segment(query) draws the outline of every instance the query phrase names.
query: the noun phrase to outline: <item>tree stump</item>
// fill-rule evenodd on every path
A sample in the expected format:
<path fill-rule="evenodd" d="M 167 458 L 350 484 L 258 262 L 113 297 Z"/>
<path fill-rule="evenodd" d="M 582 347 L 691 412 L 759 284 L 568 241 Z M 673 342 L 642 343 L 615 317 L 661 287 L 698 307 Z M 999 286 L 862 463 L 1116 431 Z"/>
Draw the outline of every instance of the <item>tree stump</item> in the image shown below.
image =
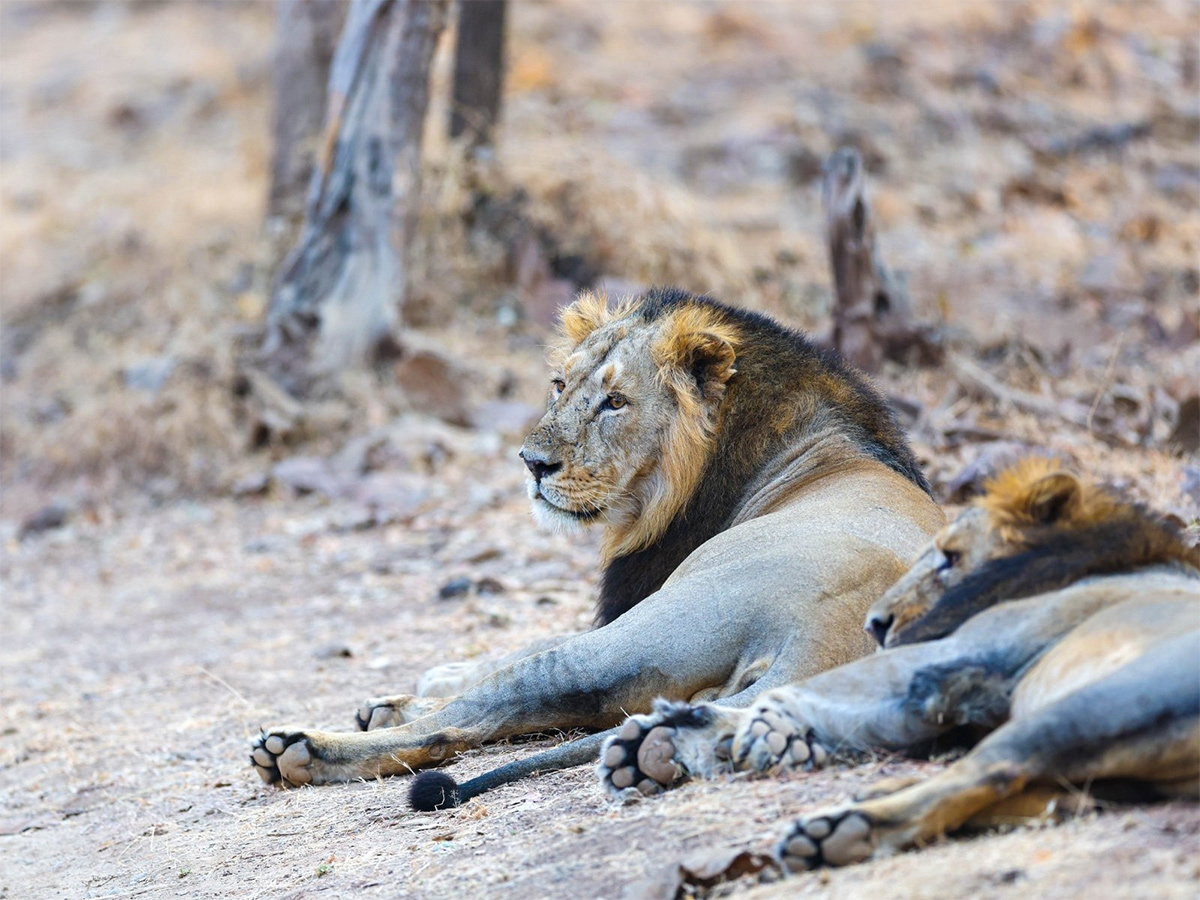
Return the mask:
<path fill-rule="evenodd" d="M 268 203 L 268 227 L 282 253 L 294 243 L 304 214 L 306 189 L 312 173 L 327 103 L 326 92 L 332 60 L 348 7 L 344 0 L 277 0 L 273 61 L 274 75 L 273 145 Z"/>
<path fill-rule="evenodd" d="M 353 0 L 330 69 L 324 130 L 308 190 L 301 236 L 274 276 L 260 361 L 268 373 L 296 396 L 307 391 L 313 379 L 348 366 L 365 363 L 397 346 L 401 307 L 405 291 L 406 257 L 415 225 L 420 179 L 420 150 L 429 91 L 429 73 L 435 47 L 446 18 L 447 0 Z"/>
<path fill-rule="evenodd" d="M 885 358 L 922 364 L 937 363 L 941 358 L 941 347 L 934 330 L 915 322 L 911 300 L 904 282 L 893 275 L 878 256 L 874 228 L 865 194 L 865 172 L 861 156 L 855 148 L 843 147 L 834 154 L 826 165 L 823 183 L 823 200 L 826 217 L 826 232 L 835 289 L 833 317 L 833 345 L 853 363 L 868 372 L 877 371 Z"/>

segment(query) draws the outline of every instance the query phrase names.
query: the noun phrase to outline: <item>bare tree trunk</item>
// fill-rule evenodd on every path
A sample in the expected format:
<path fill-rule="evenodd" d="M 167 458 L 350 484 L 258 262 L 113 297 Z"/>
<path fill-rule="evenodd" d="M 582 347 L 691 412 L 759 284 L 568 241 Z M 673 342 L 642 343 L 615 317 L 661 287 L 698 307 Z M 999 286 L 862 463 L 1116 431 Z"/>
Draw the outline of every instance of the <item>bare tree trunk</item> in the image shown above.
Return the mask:
<path fill-rule="evenodd" d="M 294 393 L 302 393 L 314 376 L 366 361 L 382 350 L 395 347 L 405 287 L 407 250 L 413 233 L 420 182 L 420 149 L 429 90 L 429 72 L 436 43 L 445 21 L 447 0 L 353 0 L 331 67 L 324 131 L 306 201 L 305 220 L 299 240 L 274 276 L 262 360 L 268 371 Z"/>
<path fill-rule="evenodd" d="M 465 134 L 471 147 L 492 144 L 492 131 L 499 120 L 503 83 L 505 28 L 508 0 L 460 0 L 451 111 L 450 136 L 455 139 Z"/>
<path fill-rule="evenodd" d="M 874 228 L 865 194 L 865 172 L 860 154 L 853 148 L 843 147 L 832 156 L 827 165 L 823 185 L 823 199 L 826 216 L 826 232 L 835 287 L 833 345 L 852 362 L 868 372 L 878 371 L 884 357 L 923 364 L 939 362 L 942 354 L 939 340 L 933 329 L 915 323 L 911 300 L 904 283 L 889 271 L 877 254 Z"/>
<path fill-rule="evenodd" d="M 277 0 L 274 56 L 275 94 L 270 192 L 268 199 L 268 220 L 272 233 L 288 246 L 294 241 L 303 217 L 306 190 L 312 172 L 326 107 L 326 91 L 331 64 L 348 5 L 344 0 Z"/>

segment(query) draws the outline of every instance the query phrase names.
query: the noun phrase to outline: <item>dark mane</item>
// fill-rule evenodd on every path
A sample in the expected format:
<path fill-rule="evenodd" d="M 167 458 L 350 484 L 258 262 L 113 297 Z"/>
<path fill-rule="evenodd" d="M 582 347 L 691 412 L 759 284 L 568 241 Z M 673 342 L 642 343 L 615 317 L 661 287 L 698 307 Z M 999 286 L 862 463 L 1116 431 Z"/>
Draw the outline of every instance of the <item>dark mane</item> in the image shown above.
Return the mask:
<path fill-rule="evenodd" d="M 836 421 L 862 454 L 885 464 L 931 495 L 931 490 L 884 396 L 835 352 L 818 347 L 802 334 L 761 315 L 672 288 L 654 288 L 643 297 L 634 314 L 650 323 L 685 305 L 699 305 L 713 311 L 735 326 L 742 337 L 736 360 L 737 374 L 730 380 L 720 411 L 719 441 L 694 494 L 658 540 L 643 549 L 611 560 L 603 574 L 597 610 L 598 625 L 610 622 L 658 589 L 692 551 L 725 528 L 731 511 L 764 464 L 821 416 Z"/>
<path fill-rule="evenodd" d="M 1090 576 L 1127 572 L 1158 564 L 1179 564 L 1200 572 L 1200 549 L 1188 547 L 1179 528 L 1140 503 L 1119 500 L 1110 492 L 1104 492 L 1108 501 L 1105 518 L 1068 525 L 1039 525 L 1025 530 L 1021 537 L 1023 548 L 1012 554 L 986 562 L 945 593 L 931 609 L 904 630 L 902 644 L 931 640 L 950 634 L 970 618 L 1001 602 L 1026 598 L 1058 590 Z"/>

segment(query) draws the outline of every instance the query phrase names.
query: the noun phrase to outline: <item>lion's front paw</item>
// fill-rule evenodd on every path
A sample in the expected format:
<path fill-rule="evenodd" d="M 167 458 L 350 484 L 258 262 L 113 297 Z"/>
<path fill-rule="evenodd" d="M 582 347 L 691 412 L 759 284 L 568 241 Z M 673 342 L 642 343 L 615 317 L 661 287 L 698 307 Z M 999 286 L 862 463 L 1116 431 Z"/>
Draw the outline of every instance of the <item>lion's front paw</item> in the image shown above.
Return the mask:
<path fill-rule="evenodd" d="M 709 777 L 728 760 L 730 727 L 729 716 L 737 713 L 707 704 L 691 705 L 660 700 L 655 702 L 653 714 L 631 716 L 615 736 L 608 739 L 603 747 L 598 772 L 602 784 L 609 794 L 620 799 L 652 795 L 670 787 L 687 776 Z"/>
<path fill-rule="evenodd" d="M 814 815 L 798 821 L 781 843 L 778 850 L 782 865 L 790 872 L 806 871 L 822 865 L 841 866 L 864 861 L 870 858 L 875 851 L 872 823 L 864 813 L 849 809 Z"/>
<path fill-rule="evenodd" d="M 824 747 L 816 741 L 812 731 L 789 710 L 786 698 L 768 694 L 758 700 L 751 709 L 745 723 L 733 737 L 733 762 L 737 769 L 764 772 L 775 769 L 818 768 L 824 765 L 829 755 Z"/>
<path fill-rule="evenodd" d="M 355 720 L 359 730 L 364 731 L 395 727 L 412 722 L 439 709 L 448 702 L 448 698 L 422 698 L 411 695 L 398 695 L 367 699 L 357 711 Z"/>
<path fill-rule="evenodd" d="M 311 783 L 314 779 L 309 768 L 313 760 L 312 748 L 305 733 L 301 731 L 273 730 L 262 732 L 254 742 L 250 758 L 253 766 L 263 780 L 269 784 L 281 783 L 285 787 L 299 786 Z"/>

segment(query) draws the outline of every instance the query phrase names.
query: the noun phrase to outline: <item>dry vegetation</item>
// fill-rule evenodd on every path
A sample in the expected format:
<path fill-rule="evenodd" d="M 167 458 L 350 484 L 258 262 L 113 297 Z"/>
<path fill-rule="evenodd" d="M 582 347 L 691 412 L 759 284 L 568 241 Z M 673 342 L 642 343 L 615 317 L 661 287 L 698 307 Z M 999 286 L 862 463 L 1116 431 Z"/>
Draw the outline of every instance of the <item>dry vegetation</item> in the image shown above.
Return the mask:
<path fill-rule="evenodd" d="M 238 387 L 238 354 L 255 339 L 263 311 L 271 239 L 263 235 L 272 18 L 267 3 L 0 4 L 0 590 L 0 701 L 0 897 L 664 896 L 653 880 L 687 853 L 714 846 L 766 847 L 782 820 L 908 761 L 776 781 L 739 780 L 690 787 L 651 803 L 612 809 L 583 769 L 511 786 L 453 813 L 417 817 L 405 811 L 403 781 L 283 793 L 260 786 L 243 758 L 256 726 L 290 721 L 346 727 L 361 696 L 410 689 L 421 669 L 450 657 L 498 652 L 588 622 L 595 545 L 537 535 L 526 515 L 514 453 L 529 407 L 541 402 L 544 325 L 566 282 L 544 274 L 576 257 L 614 287 L 674 281 L 823 332 L 831 299 L 817 186 L 819 160 L 845 142 L 864 152 L 886 261 L 907 274 L 920 317 L 943 328 L 952 358 L 943 369 L 888 367 L 879 379 L 904 409 L 919 454 L 945 499 L 984 461 L 1044 446 L 1194 524 L 1200 512 L 1199 424 L 1187 418 L 1200 370 L 1198 8 L 1165 0 L 1127 3 L 517 3 L 513 11 L 508 106 L 495 168 L 470 175 L 434 126 L 410 322 L 455 357 L 474 428 L 455 428 L 413 412 L 414 401 L 380 373 L 351 375 L 304 411 L 305 429 L 256 449 Z M 738 896 L 1195 897 L 1200 815 L 1180 804 L 1105 813 L 1056 828 L 950 843 L 917 854 L 776 885 L 737 884 Z M 457 768 L 470 775 L 532 747 L 474 752 Z M 23 536 L 21 526 L 54 501 L 66 525 Z M 510 243 L 532 229 L 539 238 L 517 254 Z M 467 208 L 482 187 L 490 204 Z M 439 600 L 453 581 L 467 592 Z"/>

